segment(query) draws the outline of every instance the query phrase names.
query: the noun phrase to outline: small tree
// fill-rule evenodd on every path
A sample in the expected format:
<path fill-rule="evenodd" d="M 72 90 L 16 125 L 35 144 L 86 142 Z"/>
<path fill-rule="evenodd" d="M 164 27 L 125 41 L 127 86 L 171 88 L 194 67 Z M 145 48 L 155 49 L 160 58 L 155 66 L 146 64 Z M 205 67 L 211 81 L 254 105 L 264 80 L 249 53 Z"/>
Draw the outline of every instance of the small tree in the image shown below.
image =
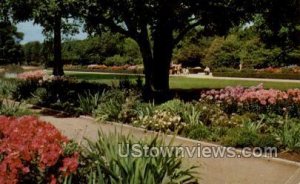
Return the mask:
<path fill-rule="evenodd" d="M 188 32 L 196 28 L 204 34 L 225 34 L 229 28 L 242 22 L 250 19 L 253 11 L 258 3 L 251 1 L 227 0 L 206 1 L 202 0 L 158 0 L 89 0 L 82 1 L 80 14 L 84 19 L 88 30 L 99 33 L 101 30 L 109 28 L 112 32 L 118 32 L 132 38 L 138 43 L 143 59 L 146 78 L 146 91 L 165 92 L 169 90 L 169 68 L 171 63 L 173 50 L 176 45 L 181 41 Z"/>

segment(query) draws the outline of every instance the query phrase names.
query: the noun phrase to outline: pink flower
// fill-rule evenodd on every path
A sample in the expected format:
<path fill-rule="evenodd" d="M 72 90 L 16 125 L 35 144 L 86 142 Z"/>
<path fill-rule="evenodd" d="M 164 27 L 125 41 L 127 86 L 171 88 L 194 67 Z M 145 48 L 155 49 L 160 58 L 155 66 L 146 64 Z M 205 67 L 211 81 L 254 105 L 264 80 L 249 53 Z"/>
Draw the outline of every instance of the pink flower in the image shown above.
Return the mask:
<path fill-rule="evenodd" d="M 269 103 L 273 105 L 276 104 L 276 99 L 274 98 L 270 98 L 268 101 Z"/>
<path fill-rule="evenodd" d="M 35 71 L 31 71 L 22 73 L 17 76 L 17 78 L 24 80 L 43 80 L 43 78 L 44 78 L 48 75 L 46 71 L 41 70 L 37 70 Z"/>
<path fill-rule="evenodd" d="M 262 100 L 260 101 L 261 105 L 266 105 L 268 103 L 264 100 Z"/>

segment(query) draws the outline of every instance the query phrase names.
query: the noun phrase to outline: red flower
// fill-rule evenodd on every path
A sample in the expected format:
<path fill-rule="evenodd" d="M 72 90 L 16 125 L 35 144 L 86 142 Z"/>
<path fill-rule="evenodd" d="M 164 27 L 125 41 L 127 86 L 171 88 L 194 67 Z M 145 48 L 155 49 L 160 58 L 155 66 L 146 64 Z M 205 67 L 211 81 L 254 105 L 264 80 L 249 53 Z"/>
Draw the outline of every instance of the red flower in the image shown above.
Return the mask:
<path fill-rule="evenodd" d="M 22 176 L 31 173 L 29 168 L 36 167 L 36 162 L 40 170 L 45 171 L 46 168 L 55 167 L 51 169 L 56 171 L 58 173 L 63 174 L 76 172 L 78 165 L 78 153 L 66 158 L 63 154 L 63 149 L 62 145 L 68 142 L 68 139 L 61 134 L 55 127 L 48 123 L 40 121 L 35 117 L 28 116 L 20 118 L 10 118 L 1 116 L 0 119 L 0 155 L 5 156 L 0 163 L 0 184 L 13 183 L 17 183 Z M 57 164 L 62 160 L 63 165 L 57 167 Z M 60 173 L 60 167 L 65 168 L 64 172 Z M 51 183 L 56 183 L 56 179 L 51 178 Z M 51 177 L 46 175 L 45 177 L 49 178 Z"/>
<path fill-rule="evenodd" d="M 77 153 L 75 153 L 73 157 L 69 158 L 64 158 L 63 161 L 63 167 L 60 168 L 60 171 L 62 171 L 66 174 L 64 175 L 68 175 L 75 172 L 76 172 L 77 169 L 79 164 L 78 160 L 79 158 L 79 154 Z"/>
<path fill-rule="evenodd" d="M 50 182 L 50 184 L 57 184 L 57 180 L 54 175 L 51 175 Z"/>

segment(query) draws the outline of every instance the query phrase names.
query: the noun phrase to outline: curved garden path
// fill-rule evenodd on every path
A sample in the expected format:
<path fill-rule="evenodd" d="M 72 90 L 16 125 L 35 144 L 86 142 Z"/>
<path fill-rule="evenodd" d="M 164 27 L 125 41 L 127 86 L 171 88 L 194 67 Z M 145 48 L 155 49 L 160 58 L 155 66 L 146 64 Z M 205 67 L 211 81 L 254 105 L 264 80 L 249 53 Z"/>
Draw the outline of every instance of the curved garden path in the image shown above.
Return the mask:
<path fill-rule="evenodd" d="M 234 159 L 230 158 L 211 158 L 207 159 L 197 158 L 196 156 L 192 158 L 185 158 L 185 165 L 195 165 L 200 166 L 197 171 L 201 179 L 200 182 L 206 184 L 300 184 L 300 164 L 292 162 L 277 160 L 271 160 L 260 158 L 238 158 Z M 40 119 L 51 123 L 59 129 L 65 135 L 79 142 L 85 137 L 92 140 L 96 140 L 100 129 L 105 133 L 114 132 L 116 131 L 125 134 L 131 133 L 138 138 L 144 138 L 153 135 L 154 133 L 144 131 L 144 130 L 124 125 L 116 124 L 112 123 L 108 124 L 101 124 L 96 122 L 89 118 L 58 118 L 50 116 L 41 116 Z M 179 137 L 175 139 L 175 145 L 182 145 L 191 147 L 201 143 L 202 146 L 216 146 L 205 143 L 190 140 Z M 167 136 L 165 141 L 170 141 L 173 137 Z"/>

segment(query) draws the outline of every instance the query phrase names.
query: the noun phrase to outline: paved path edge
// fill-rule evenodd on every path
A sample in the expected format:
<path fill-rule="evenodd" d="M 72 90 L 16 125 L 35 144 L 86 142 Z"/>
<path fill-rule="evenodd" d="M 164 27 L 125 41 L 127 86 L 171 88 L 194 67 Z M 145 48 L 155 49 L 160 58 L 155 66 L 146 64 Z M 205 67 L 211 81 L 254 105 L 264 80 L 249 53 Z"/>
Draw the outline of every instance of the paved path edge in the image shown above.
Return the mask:
<path fill-rule="evenodd" d="M 263 159 L 268 161 L 275 162 L 288 165 L 295 166 L 299 167 L 300 170 L 300 163 L 298 162 L 288 160 L 280 158 L 266 157 L 261 157 L 257 159 Z M 224 147 L 224 146 L 212 143 L 210 143 L 203 141 L 199 141 L 179 136 L 177 134 L 176 139 L 186 141 L 197 144 L 199 144 L 207 146 L 220 147 Z M 106 123 L 112 124 L 117 127 L 124 127 L 128 128 L 132 130 L 141 131 L 152 133 L 156 133 L 158 132 L 151 131 L 141 128 L 131 126 L 131 125 L 113 122 L 108 122 Z M 93 117 L 87 116 L 81 116 L 78 118 L 94 122 L 94 123 L 98 123 L 97 122 Z M 234 149 L 235 152 L 239 154 L 243 152 L 242 151 L 238 149 Z M 171 138 L 175 135 L 164 135 L 170 138 Z"/>

